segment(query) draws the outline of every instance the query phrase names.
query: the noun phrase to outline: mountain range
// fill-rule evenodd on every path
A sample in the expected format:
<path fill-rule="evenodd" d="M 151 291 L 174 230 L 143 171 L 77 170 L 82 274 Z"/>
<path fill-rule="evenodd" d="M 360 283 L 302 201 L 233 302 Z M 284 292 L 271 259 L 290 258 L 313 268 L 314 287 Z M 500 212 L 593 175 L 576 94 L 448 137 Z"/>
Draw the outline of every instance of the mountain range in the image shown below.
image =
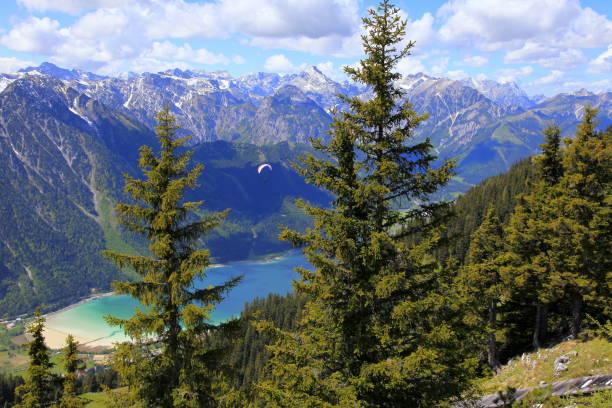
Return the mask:
<path fill-rule="evenodd" d="M 227 73 L 177 69 L 156 73 L 126 73 L 116 78 L 44 64 L 14 73 L 0 74 L 0 217 L 0 316 L 26 312 L 41 304 L 52 309 L 95 291 L 107 290 L 111 281 L 123 275 L 99 255 L 101 249 L 110 248 L 133 252 L 147 251 L 143 242 L 119 228 L 112 207 L 125 199 L 122 174 L 140 175 L 136 165 L 140 145 L 154 145 L 155 113 L 167 104 L 185 132 L 193 135 L 194 160 L 206 165 L 199 188 L 190 194 L 194 200 L 205 199 L 204 212 L 232 208 L 229 219 L 204 242 L 218 261 L 238 260 L 288 248 L 276 239 L 278 223 L 304 229 L 309 220 L 293 206 L 293 198 L 300 197 L 322 204 L 329 202 L 329 196 L 304 183 L 290 165 L 298 155 L 310 151 L 308 140 L 312 137 L 326 138 L 333 108 L 344 109 L 336 94 L 368 98 L 369 90 L 349 82 L 334 81 L 313 66 L 297 74 L 256 73 L 234 78 Z M 532 99 L 514 83 L 439 78 L 418 74 L 405 76 L 399 83 L 416 110 L 430 116 L 414 133 L 417 140 L 429 138 L 440 158 L 455 157 L 458 162 L 458 175 L 446 191 L 457 195 L 486 177 L 503 172 L 516 160 L 536 153 L 542 140 L 542 129 L 549 123 L 557 123 L 566 137 L 572 134 L 587 104 L 599 109 L 603 127 L 612 123 L 612 92 L 596 94 L 586 91 Z M 260 177 L 254 169 L 264 161 L 274 168 L 269 177 Z"/>
<path fill-rule="evenodd" d="M 254 73 L 235 78 L 226 72 L 175 69 L 157 73 L 126 73 L 116 77 L 102 76 L 74 69 L 68 70 L 45 62 L 39 66 L 27 68 L 16 74 L 0 74 L 0 90 L 15 81 L 37 76 L 52 76 L 82 94 L 153 129 L 156 114 L 163 106 L 168 105 L 186 133 L 194 134 L 194 144 L 218 140 L 245 142 L 261 145 L 282 142 L 307 143 L 310 137 L 326 138 L 333 106 L 341 107 L 337 94 L 369 98 L 369 90 L 348 81 L 335 82 L 314 66 L 296 74 Z M 429 136 L 440 158 L 453 157 L 457 158 L 459 174 L 454 190 L 463 191 L 487 176 L 505 171 L 513 162 L 536 152 L 542 140 L 542 131 L 548 123 L 557 123 L 565 136 L 571 136 L 586 105 L 599 109 L 603 127 L 612 123 L 612 92 L 605 92 L 597 94 L 584 90 L 547 97 L 530 97 L 514 82 L 499 83 L 491 80 L 437 78 L 423 74 L 406 75 L 399 83 L 418 113 L 426 113 L 430 116 L 414 133 L 418 140 Z"/>

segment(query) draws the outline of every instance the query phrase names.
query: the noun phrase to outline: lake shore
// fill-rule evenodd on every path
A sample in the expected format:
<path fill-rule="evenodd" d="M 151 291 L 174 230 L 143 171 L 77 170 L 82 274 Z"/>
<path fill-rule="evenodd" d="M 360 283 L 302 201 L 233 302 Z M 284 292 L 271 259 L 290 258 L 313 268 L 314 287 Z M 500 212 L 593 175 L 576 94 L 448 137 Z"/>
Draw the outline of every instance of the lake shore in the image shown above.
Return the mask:
<path fill-rule="evenodd" d="M 76 302 L 57 310 L 43 315 L 45 319 L 51 318 L 56 315 L 69 310 L 83 304 L 96 299 L 110 296 L 114 296 L 117 294 L 112 291 L 108 292 L 104 292 L 91 295 L 84 298 Z"/>
<path fill-rule="evenodd" d="M 105 292 L 91 295 L 74 303 L 57 310 L 44 315 L 50 325 L 46 325 L 45 330 L 45 335 L 47 346 L 52 349 L 62 349 L 65 345 L 65 340 L 68 335 L 70 330 L 66 329 L 67 325 L 53 325 L 53 318 L 94 300 L 106 297 L 117 296 L 116 292 Z M 88 349 L 111 348 L 118 339 L 110 337 L 99 337 L 100 333 L 89 336 L 81 330 L 79 335 L 73 335 L 83 348 Z M 213 269 L 244 264 L 271 264 L 282 261 L 286 258 L 296 254 L 295 250 L 280 253 L 277 253 L 255 259 L 236 261 L 225 264 L 218 264 L 210 265 L 208 269 Z M 80 323 L 75 319 L 74 326 L 70 323 L 70 327 L 77 327 Z"/>
<path fill-rule="evenodd" d="M 45 325 L 44 330 L 45 343 L 49 349 L 57 350 L 66 346 L 66 339 L 69 334 L 72 334 L 75 340 L 82 346 L 86 346 L 92 343 L 96 343 L 96 346 L 110 347 L 113 344 L 98 344 L 99 339 L 86 337 L 81 335 L 76 335 Z M 111 291 L 112 292 L 106 292 L 94 294 L 84 298 L 74 303 L 52 312 L 42 315 L 46 320 L 51 319 L 55 316 L 91 301 L 97 299 L 116 295 L 116 293 Z M 30 335 L 26 333 L 26 337 L 30 340 Z"/>

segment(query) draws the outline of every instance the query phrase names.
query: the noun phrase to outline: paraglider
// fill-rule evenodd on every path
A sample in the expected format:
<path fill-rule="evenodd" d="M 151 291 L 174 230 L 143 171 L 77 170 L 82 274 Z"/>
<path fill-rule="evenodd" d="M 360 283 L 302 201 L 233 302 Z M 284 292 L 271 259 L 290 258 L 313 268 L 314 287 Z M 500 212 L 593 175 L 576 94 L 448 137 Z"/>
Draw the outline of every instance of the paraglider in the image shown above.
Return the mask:
<path fill-rule="evenodd" d="M 267 167 L 272 171 L 272 166 L 270 164 L 266 163 L 261 163 L 257 168 L 258 175 L 259 174 L 261 174 L 263 169 Z"/>
<path fill-rule="evenodd" d="M 270 164 L 266 163 L 261 163 L 257 168 L 257 172 L 262 178 L 264 183 L 267 183 L 268 180 L 272 171 L 272 167 Z"/>

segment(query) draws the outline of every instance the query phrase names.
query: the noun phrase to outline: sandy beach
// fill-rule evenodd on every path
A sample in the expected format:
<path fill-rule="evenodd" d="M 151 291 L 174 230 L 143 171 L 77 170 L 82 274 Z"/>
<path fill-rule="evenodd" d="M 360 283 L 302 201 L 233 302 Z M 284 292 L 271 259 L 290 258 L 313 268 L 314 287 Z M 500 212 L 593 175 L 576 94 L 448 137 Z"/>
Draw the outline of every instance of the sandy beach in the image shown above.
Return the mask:
<path fill-rule="evenodd" d="M 112 348 L 114 343 L 127 340 L 120 328 L 112 328 L 105 323 L 102 317 L 110 311 L 121 318 L 128 318 L 131 313 L 125 314 L 126 309 L 132 310 L 133 305 L 120 298 L 124 297 L 110 298 L 117 295 L 113 292 L 105 292 L 91 295 L 63 308 L 47 314 L 44 316 L 47 320 L 45 327 L 45 338 L 48 347 L 56 350 L 65 347 L 66 338 L 70 333 L 79 342 L 82 350 L 89 349 Z M 252 271 L 254 277 L 261 276 L 262 271 L 269 271 L 260 267 L 285 261 L 289 257 L 298 254 L 294 250 L 283 254 L 274 254 L 254 260 L 235 261 L 228 264 L 211 264 L 208 269 L 215 271 L 219 268 L 233 268 L 243 265 Z M 244 305 L 244 301 L 249 301 L 256 295 L 267 293 L 270 288 L 267 278 L 262 283 L 256 279 L 250 282 L 250 287 L 238 287 L 233 293 L 245 292 L 241 295 L 243 300 L 236 302 L 230 309 L 223 311 L 223 315 L 215 317 L 222 320 L 240 313 Z M 211 271 L 211 276 L 218 281 L 223 281 L 222 274 Z M 294 274 L 291 264 L 284 273 Z M 100 302 L 105 302 L 98 313 Z M 284 286 L 279 292 L 288 290 Z M 279 271 L 271 270 L 273 275 Z M 88 303 L 100 299 L 95 303 Z M 285 279 L 288 283 L 291 279 Z"/>
<path fill-rule="evenodd" d="M 45 342 L 50 349 L 60 349 L 66 346 L 66 339 L 69 333 L 52 328 L 46 325 L 44 330 Z M 78 306 L 98 298 L 106 297 L 115 295 L 115 292 L 105 292 L 90 296 L 56 311 L 43 315 L 47 320 L 59 314 L 67 311 Z M 82 346 L 98 347 L 99 346 L 108 347 L 112 346 L 112 342 L 109 338 L 105 343 L 104 339 L 98 339 L 94 337 L 78 336 L 73 334 L 73 336 L 78 343 Z M 26 337 L 30 340 L 30 335 L 26 333 Z"/>
<path fill-rule="evenodd" d="M 113 296 L 117 293 L 110 291 L 112 292 L 106 292 L 93 295 L 89 296 L 56 311 L 48 313 L 44 315 L 45 319 L 48 319 L 56 315 L 66 311 L 83 304 L 95 299 L 104 297 Z"/>
<path fill-rule="evenodd" d="M 45 342 L 48 348 L 55 350 L 60 349 L 66 346 L 66 339 L 69 334 L 49 327 L 45 327 L 44 332 Z M 72 335 L 79 344 L 90 343 L 93 339 L 89 339 L 78 336 Z M 29 341 L 31 337 L 29 334 L 25 334 Z"/>

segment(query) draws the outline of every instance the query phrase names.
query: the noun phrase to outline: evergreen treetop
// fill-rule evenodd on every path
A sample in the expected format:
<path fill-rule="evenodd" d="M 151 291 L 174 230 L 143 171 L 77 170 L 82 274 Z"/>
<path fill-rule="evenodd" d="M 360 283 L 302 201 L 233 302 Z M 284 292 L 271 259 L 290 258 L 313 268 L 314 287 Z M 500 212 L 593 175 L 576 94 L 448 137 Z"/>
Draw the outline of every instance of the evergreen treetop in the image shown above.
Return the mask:
<path fill-rule="evenodd" d="M 78 397 L 77 392 L 77 370 L 82 369 L 84 366 L 83 362 L 78 358 L 78 344 L 72 335 L 69 335 L 66 340 L 66 345 L 63 351 L 63 364 L 65 372 L 63 380 L 63 390 L 61 398 L 54 408 L 83 408 L 87 402 L 85 399 Z"/>
<path fill-rule="evenodd" d="M 544 130 L 545 142 L 539 146 L 542 148 L 542 154 L 538 158 L 538 169 L 540 173 L 540 178 L 549 186 L 557 185 L 563 173 L 563 167 L 560 146 L 561 141 L 560 134 L 560 130 L 558 126 L 549 126 Z"/>
<path fill-rule="evenodd" d="M 41 408 L 50 406 L 53 402 L 52 387 L 53 376 L 50 371 L 53 365 L 50 361 L 48 349 L 45 344 L 44 333 L 43 335 L 45 319 L 38 308 L 35 313 L 35 318 L 26 331 L 32 336 L 32 340 L 28 345 L 28 353 L 30 361 L 27 371 L 25 384 L 21 385 L 16 389 L 16 393 L 19 397 L 21 402 L 14 407 L 19 408 Z"/>
<path fill-rule="evenodd" d="M 110 324 L 121 326 L 132 341 L 120 345 L 114 357 L 114 366 L 135 396 L 136 400 L 148 407 L 206 407 L 214 405 L 213 387 L 216 374 L 222 367 L 223 350 L 211 348 L 207 340 L 209 332 L 230 330 L 235 324 L 229 323 L 214 325 L 209 316 L 214 307 L 241 278 L 234 278 L 221 285 L 196 289 L 196 283 L 206 277 L 205 269 L 209 264 L 209 250 L 197 248 L 198 240 L 221 222 L 228 212 L 216 213 L 195 221 L 188 217 L 202 202 L 183 202 L 184 191 L 195 186 L 202 169 L 201 165 L 187 169 L 192 152 L 182 148 L 190 137 L 176 138 L 176 131 L 180 128 L 167 106 L 157 116 L 158 125 L 156 130 L 161 149 L 157 154 L 148 146 L 141 147 L 139 164 L 145 176 L 142 180 L 126 176 L 125 192 L 131 195 L 135 203 L 118 204 L 116 210 L 122 225 L 148 239 L 151 256 L 131 255 L 108 250 L 103 253 L 121 267 L 130 267 L 143 278 L 134 282 L 114 282 L 116 293 L 132 295 L 143 305 L 130 319 L 106 318 Z"/>
<path fill-rule="evenodd" d="M 503 229 L 492 205 L 490 205 L 479 228 L 471 236 L 471 240 L 467 256 L 467 264 L 461 269 L 456 282 L 457 291 L 462 297 L 465 304 L 470 305 L 470 309 L 465 311 L 466 317 L 471 311 L 475 312 L 473 316 L 481 327 L 487 328 L 482 334 L 486 336 L 488 365 L 496 372 L 501 368 L 498 349 L 498 306 L 508 299 L 509 289 L 507 283 L 500 274 L 500 270 L 503 264 L 502 256 L 504 248 Z"/>
<path fill-rule="evenodd" d="M 429 203 L 428 197 L 453 176 L 454 162 L 446 161 L 437 168 L 432 167 L 435 159 L 428 140 L 417 142 L 413 141 L 413 129 L 426 117 L 415 113 L 396 83 L 401 75 L 393 70 L 398 62 L 409 54 L 412 43 L 400 48 L 406 25 L 390 1 L 384 1 L 363 20 L 368 32 L 363 39 L 366 57 L 357 68 L 346 68 L 346 72 L 355 80 L 372 88 L 372 99 L 344 98 L 350 109 L 335 114 L 329 144 L 316 139 L 312 145 L 333 160 L 307 156 L 297 168 L 308 182 L 332 192 L 336 197 L 331 209 L 299 203 L 314 219 L 314 227 L 303 233 L 284 229 L 280 237 L 303 249 L 314 270 L 298 269 L 303 278 L 295 284 L 296 291 L 308 299 L 297 333 L 279 333 L 279 342 L 272 347 L 272 369 L 279 380 L 263 382 L 259 387 L 269 406 L 366 406 L 370 407 L 399 406 L 427 407 L 458 393 L 467 385 L 475 361 L 450 323 L 459 314 L 451 296 L 449 282 L 429 254 L 437 239 L 431 231 L 440 218 L 437 212 L 445 203 Z M 400 197 L 414 205 L 410 211 L 397 211 L 393 206 Z M 413 246 L 402 238 L 412 233 L 420 233 L 426 238 Z M 418 228 L 412 230 L 397 228 L 409 220 L 416 221 Z M 291 405 L 307 397 L 306 405 Z"/>

